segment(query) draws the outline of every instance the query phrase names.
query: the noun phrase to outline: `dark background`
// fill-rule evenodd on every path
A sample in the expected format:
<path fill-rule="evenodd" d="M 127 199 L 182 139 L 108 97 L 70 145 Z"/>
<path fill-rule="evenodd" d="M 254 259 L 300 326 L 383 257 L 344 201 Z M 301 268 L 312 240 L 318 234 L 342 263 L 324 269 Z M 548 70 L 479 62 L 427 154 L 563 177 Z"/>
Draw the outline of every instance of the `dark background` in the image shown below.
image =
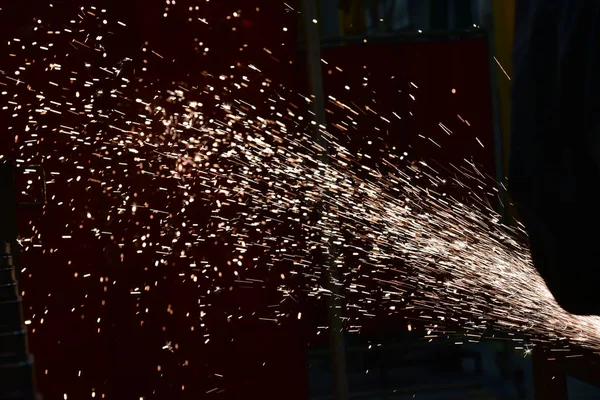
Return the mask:
<path fill-rule="evenodd" d="M 235 290 L 210 300 L 210 307 L 202 309 L 198 286 L 178 278 L 185 266 L 177 264 L 148 269 L 152 261 L 129 250 L 123 263 L 115 246 L 81 228 L 66 246 L 61 236 L 72 232 L 82 218 L 67 207 L 57 205 L 54 195 L 82 213 L 88 209 L 101 216 L 114 203 L 99 190 L 83 185 L 68 184 L 59 178 L 48 187 L 49 204 L 42 210 L 26 210 L 19 213 L 21 236 L 37 231 L 43 235 L 44 248 L 29 248 L 18 259 L 23 272 L 21 283 L 30 331 L 31 352 L 35 355 L 39 390 L 46 399 L 77 399 L 92 396 L 119 399 L 157 398 L 170 399 L 204 398 L 208 393 L 224 398 L 299 399 L 308 398 L 307 348 L 326 345 L 326 335 L 316 335 L 315 325 L 324 321 L 324 305 L 317 302 L 301 304 L 293 311 L 302 311 L 306 318 L 299 321 L 292 317 L 278 324 L 254 318 L 252 311 L 266 309 L 274 298 L 267 287 Z M 323 49 L 325 92 L 339 100 L 367 104 L 382 114 L 398 113 L 402 118 L 387 124 L 368 114 L 360 115 L 358 129 L 340 135 L 352 150 L 361 151 L 370 139 L 377 138 L 379 148 L 409 152 L 412 159 L 434 160 L 439 168 L 465 167 L 464 158 L 475 161 L 485 173 L 495 177 L 492 142 L 492 116 L 486 36 L 464 35 L 417 39 L 413 38 L 329 46 Z M 187 80 L 192 85 L 205 70 L 214 75 L 225 72 L 238 60 L 259 66 L 264 76 L 269 77 L 277 89 L 307 93 L 306 72 L 296 4 L 269 0 L 238 0 L 201 2 L 181 1 L 171 7 L 168 18 L 164 18 L 165 2 L 156 0 L 86 2 L 56 1 L 50 10 L 46 2 L 29 0 L 21 2 L 3 2 L 0 20 L 2 47 L 12 38 L 33 35 L 33 15 L 56 24 L 76 12 L 78 6 L 93 4 L 107 9 L 111 19 L 127 22 L 125 33 L 106 40 L 112 58 L 131 56 L 139 60 L 144 42 L 163 57 L 145 78 L 144 86 L 160 87 Z M 47 169 L 68 175 L 77 171 L 54 158 L 71 151 L 65 143 L 49 137 L 29 160 L 44 163 Z M 407 331 L 404 318 L 382 314 L 364 325 L 364 337 Z M 1 154 L 20 157 L 23 153 L 7 144 L 20 125 L 3 113 Z M 133 218 L 106 227 L 116 236 L 132 238 L 141 233 Z M 211 324 L 211 342 L 205 346 L 203 332 L 191 331 L 190 312 L 197 323 L 200 310 L 208 310 L 205 322 Z M 9 76 L 16 64 L 8 49 L 1 49 L 2 68 Z M 199 247 L 203 258 L 219 262 L 223 248 Z M 188 5 L 201 7 L 199 15 L 211 21 L 210 25 L 189 21 Z M 161 283 L 142 298 L 130 294 L 131 288 L 155 284 Z M 123 176 L 123 181 L 131 191 L 142 189 L 133 177 Z M 247 317 L 231 323 L 225 318 L 232 310 Z M 330 103 L 329 123 L 342 117 Z M 231 23 L 226 17 L 240 9 L 242 17 Z M 205 56 L 197 38 L 212 49 Z M 369 77 L 369 88 L 361 88 L 362 76 Z M 450 137 L 439 126 L 440 122 L 453 131 Z M 436 146 L 418 134 L 434 139 L 441 147 Z M 257 97 L 257 107 L 268 107 Z M 168 203 L 168 199 L 156 199 L 155 203 Z M 78 153 L 77 159 L 86 159 L 85 153 Z M 202 210 L 198 210 L 197 219 L 202 220 Z M 0 76 L 0 82 L 14 84 Z M 168 343 L 173 349 L 162 349 Z"/>

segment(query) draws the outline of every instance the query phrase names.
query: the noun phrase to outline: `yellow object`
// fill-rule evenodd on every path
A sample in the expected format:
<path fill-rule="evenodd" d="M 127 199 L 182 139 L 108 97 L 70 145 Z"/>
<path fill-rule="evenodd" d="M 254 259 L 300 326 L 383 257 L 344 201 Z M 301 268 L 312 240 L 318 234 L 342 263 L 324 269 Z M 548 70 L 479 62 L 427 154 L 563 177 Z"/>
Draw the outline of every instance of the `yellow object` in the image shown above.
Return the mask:
<path fill-rule="evenodd" d="M 503 142 L 504 166 L 504 171 L 508 171 L 509 150 L 510 138 L 510 113 L 511 101 L 510 101 L 512 69 L 512 55 L 514 31 L 515 0 L 492 0 L 493 21 L 494 31 L 494 55 L 497 69 L 498 101 Z"/>

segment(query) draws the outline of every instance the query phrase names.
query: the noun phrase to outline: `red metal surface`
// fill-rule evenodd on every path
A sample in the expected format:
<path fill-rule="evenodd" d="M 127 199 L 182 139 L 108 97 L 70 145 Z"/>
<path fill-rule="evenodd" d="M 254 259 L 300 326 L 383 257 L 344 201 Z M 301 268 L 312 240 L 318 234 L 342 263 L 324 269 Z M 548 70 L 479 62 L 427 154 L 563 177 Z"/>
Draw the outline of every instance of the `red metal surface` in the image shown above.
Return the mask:
<path fill-rule="evenodd" d="M 483 172 L 494 176 L 492 114 L 486 40 L 482 38 L 467 38 L 454 40 L 404 41 L 393 44 L 362 44 L 323 49 L 323 58 L 328 64 L 324 65 L 325 95 L 331 95 L 344 102 L 368 105 L 379 114 L 388 117 L 394 112 L 403 119 L 392 118 L 390 124 L 384 124 L 379 117 L 367 112 L 368 116 L 360 115 L 355 117 L 364 124 L 348 136 L 362 136 L 373 135 L 368 130 L 374 126 L 380 127 L 381 135 L 390 146 L 395 145 L 399 151 L 408 151 L 410 157 L 416 159 L 433 159 L 442 166 L 464 164 L 465 158 L 480 165 Z M 419 136 L 420 134 L 435 141 L 439 146 Z M 440 124 L 444 125 L 451 133 L 444 131 Z M 367 87 L 361 87 L 361 83 L 367 83 Z M 330 102 L 328 108 L 335 110 Z"/>
<path fill-rule="evenodd" d="M 329 127 L 354 154 L 365 153 L 373 155 L 371 159 L 362 159 L 366 163 L 372 162 L 380 148 L 399 156 L 406 152 L 409 160 L 424 160 L 448 180 L 454 177 L 469 183 L 467 189 L 451 185 L 439 190 L 470 203 L 470 191 L 478 194 L 491 193 L 492 178 L 479 187 L 459 173 L 457 167 L 476 177 L 472 164 L 484 175 L 495 178 L 492 115 L 486 42 L 484 38 L 465 38 L 456 40 L 410 41 L 399 39 L 398 43 L 358 44 L 326 48 L 322 52 L 325 93 L 327 97 L 328 121 L 331 125 L 345 121 L 350 126 L 347 116 L 351 115 L 357 126 L 346 130 Z M 407 321 L 396 314 L 390 315 L 382 308 L 373 319 L 361 318 L 362 332 L 374 334 L 407 330 Z M 356 114 L 340 112 L 335 100 L 361 111 Z M 315 337 L 314 340 L 326 341 L 324 337 Z M 299 64 L 304 62 L 300 57 Z"/>

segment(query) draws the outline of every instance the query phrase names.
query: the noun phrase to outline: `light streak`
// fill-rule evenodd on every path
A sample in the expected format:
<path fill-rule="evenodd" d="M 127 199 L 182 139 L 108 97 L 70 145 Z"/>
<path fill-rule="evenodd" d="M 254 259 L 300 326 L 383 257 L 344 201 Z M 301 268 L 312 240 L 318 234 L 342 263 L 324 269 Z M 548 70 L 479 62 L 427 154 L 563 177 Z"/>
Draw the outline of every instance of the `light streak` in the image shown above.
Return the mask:
<path fill-rule="evenodd" d="M 21 49 L 25 40 L 13 40 L 11 51 L 20 61 L 18 79 L 8 74 L 0 77 L 2 104 L 11 115 L 8 132 L 20 132 L 16 140 L 20 164 L 45 164 L 52 177 L 46 214 L 61 212 L 71 216 L 61 234 L 32 222 L 20 241 L 26 252 L 72 253 L 70 241 L 52 242 L 51 235 L 67 240 L 89 234 L 89 241 L 100 241 L 118 264 L 147 256 L 148 268 L 173 267 L 170 277 L 194 288 L 199 302 L 190 306 L 189 328 L 209 344 L 211 300 L 239 287 L 277 291 L 281 299 L 266 310 L 237 310 L 226 319 L 253 318 L 278 325 L 287 318 L 305 321 L 306 312 L 289 312 L 288 306 L 333 295 L 322 284 L 326 268 L 337 268 L 347 330 L 358 333 L 363 323 L 381 313 L 406 318 L 409 311 L 408 332 L 424 327 L 428 339 L 455 337 L 457 327 L 464 331 L 457 343 L 481 338 L 490 333 L 519 334 L 516 344 L 534 345 L 600 347 L 600 318 L 569 315 L 558 306 L 531 264 L 530 254 L 514 237 L 524 235 L 520 227 L 505 227 L 490 206 L 497 192 L 460 199 L 446 192 L 451 188 L 490 187 L 487 177 L 469 160 L 445 174 L 426 163 L 409 159 L 409 153 L 397 149 L 351 151 L 349 144 L 353 132 L 369 133 L 370 147 L 393 121 L 403 120 L 399 109 L 387 115 L 358 100 L 329 99 L 338 122 L 318 127 L 330 152 L 312 138 L 313 117 L 308 110 L 311 99 L 280 87 L 262 73 L 259 63 L 233 65 L 228 75 L 207 73 L 196 80 L 157 87 L 140 78 L 170 61 L 147 46 L 139 54 L 115 61 L 95 53 L 112 54 L 110 49 L 100 49 L 99 34 L 89 35 L 86 28 L 109 17 L 83 12 L 57 35 L 40 29 L 34 39 L 47 46 L 35 65 Z M 158 280 L 120 289 L 111 277 L 100 278 L 101 291 L 122 290 L 143 302 L 162 283 Z M 209 248 L 226 256 L 215 265 L 200 256 L 196 250 Z M 147 313 L 178 313 L 164 298 L 165 310 L 140 311 L 134 316 L 143 326 Z M 383 128 L 358 124 L 358 115 L 374 115 Z M 314 252 L 323 247 L 330 264 L 314 262 Z M 283 268 L 277 281 L 265 279 L 265 271 Z M 72 70 L 66 54 L 76 53 L 79 67 Z M 143 53 L 154 54 L 144 65 L 144 72 L 133 64 L 145 59 Z M 112 30 L 125 29 L 126 23 L 107 21 Z M 438 123 L 445 138 L 453 133 L 443 122 Z M 442 146 L 430 136 L 419 135 L 437 147 Z M 75 281 L 79 285 L 94 285 L 90 279 Z M 26 325 L 36 321 L 32 310 Z M 271 56 L 275 50 L 260 48 Z M 65 306 L 74 313 L 77 307 Z"/>

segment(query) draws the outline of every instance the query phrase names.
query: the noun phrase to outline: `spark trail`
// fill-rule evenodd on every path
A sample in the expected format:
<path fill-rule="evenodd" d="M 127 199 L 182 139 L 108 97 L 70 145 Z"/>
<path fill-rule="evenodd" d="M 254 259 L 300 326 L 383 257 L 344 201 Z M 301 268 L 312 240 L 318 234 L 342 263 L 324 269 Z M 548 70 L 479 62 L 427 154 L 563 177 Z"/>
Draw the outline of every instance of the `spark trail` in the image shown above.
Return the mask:
<path fill-rule="evenodd" d="M 408 155 L 389 148 L 383 155 L 358 154 L 343 145 L 347 137 L 331 127 L 318 127 L 327 147 L 312 139 L 308 99 L 276 86 L 252 64 L 232 66 L 230 75 L 204 75 L 185 82 L 160 84 L 140 77 L 141 69 L 134 56 L 111 58 L 103 42 L 104 26 L 113 34 L 127 24 L 107 20 L 100 9 L 82 9 L 79 18 L 57 30 L 44 26 L 28 44 L 16 37 L 9 43 L 19 67 L 1 77 L 3 110 L 11 116 L 21 163 L 43 162 L 50 174 L 51 203 L 46 213 L 62 211 L 78 222 L 65 226 L 62 239 L 84 232 L 103 242 L 120 261 L 142 256 L 154 267 L 169 265 L 181 268 L 180 279 L 194 283 L 204 304 L 213 296 L 226 296 L 226 287 L 257 284 L 265 272 L 277 271 L 278 277 L 268 283 L 278 291 L 282 301 L 278 308 L 261 312 L 260 318 L 277 321 L 288 315 L 286 299 L 319 298 L 330 294 L 323 285 L 326 268 L 337 268 L 349 329 L 359 329 L 363 322 L 378 313 L 403 315 L 407 311 L 426 328 L 428 339 L 458 335 L 474 341 L 493 333 L 513 334 L 520 341 L 563 346 L 573 344 L 594 349 L 600 347 L 600 318 L 569 315 L 560 309 L 531 265 L 530 253 L 514 238 L 523 234 L 520 229 L 503 226 L 489 204 L 491 199 L 473 194 L 468 200 L 446 194 L 448 188 L 490 184 L 489 180 L 472 165 L 441 172 L 427 163 L 410 161 Z M 64 241 L 42 241 L 42 232 L 33 225 L 31 234 L 20 239 L 28 251 L 68 251 Z M 138 57 L 154 58 L 141 64 L 144 72 L 165 61 L 146 44 Z M 338 112 L 352 119 L 359 107 L 335 100 Z M 329 249 L 332 262 L 325 265 L 314 261 L 317 248 Z M 246 101 L 245 90 L 259 95 L 270 111 Z M 130 287 L 131 295 L 142 296 L 153 288 L 140 280 L 139 287 Z M 208 249 L 224 256 L 214 264 L 199 254 Z M 210 338 L 210 326 L 200 322 L 198 330 Z M 201 321 L 211 309 L 200 308 Z M 52 191 L 52 184 L 64 189 Z"/>

